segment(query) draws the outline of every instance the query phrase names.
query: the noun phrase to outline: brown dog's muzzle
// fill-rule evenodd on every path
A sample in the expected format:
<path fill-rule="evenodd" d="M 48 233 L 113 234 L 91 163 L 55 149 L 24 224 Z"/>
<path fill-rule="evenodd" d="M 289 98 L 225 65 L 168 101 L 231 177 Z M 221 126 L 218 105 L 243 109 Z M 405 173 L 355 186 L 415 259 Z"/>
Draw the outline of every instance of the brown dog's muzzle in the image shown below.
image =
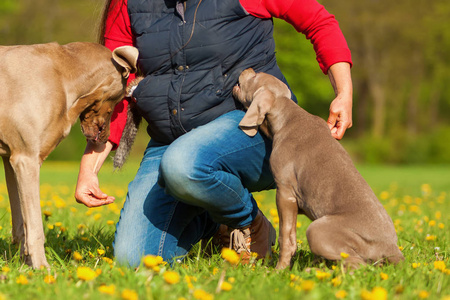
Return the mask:
<path fill-rule="evenodd" d="M 100 109 L 96 111 L 91 108 L 89 108 L 84 112 L 80 115 L 81 130 L 87 139 L 97 144 L 105 143 L 108 139 L 110 134 L 110 130 L 109 126 L 113 108 L 111 104 L 115 104 L 115 101 L 105 101 L 102 105 Z"/>

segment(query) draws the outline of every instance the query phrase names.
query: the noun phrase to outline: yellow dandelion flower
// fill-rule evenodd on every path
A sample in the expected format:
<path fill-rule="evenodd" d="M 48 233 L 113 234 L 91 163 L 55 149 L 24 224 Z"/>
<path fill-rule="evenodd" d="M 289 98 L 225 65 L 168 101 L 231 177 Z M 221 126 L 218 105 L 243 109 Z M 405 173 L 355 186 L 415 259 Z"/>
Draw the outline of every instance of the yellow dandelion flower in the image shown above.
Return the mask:
<path fill-rule="evenodd" d="M 416 268 L 420 267 L 421 263 L 412 263 L 412 264 L 413 269 L 417 269 Z"/>
<path fill-rule="evenodd" d="M 336 287 L 340 285 L 341 285 L 342 281 L 340 277 L 336 277 L 332 279 L 331 282 L 334 287 Z"/>
<path fill-rule="evenodd" d="M 76 250 L 73 254 L 73 259 L 77 261 L 81 261 L 83 258 L 83 256 L 77 251 Z"/>
<path fill-rule="evenodd" d="M 44 213 L 45 217 L 49 217 L 52 216 L 52 212 L 47 210 L 45 210 L 44 212 L 43 210 L 43 215 Z"/>
<path fill-rule="evenodd" d="M 17 284 L 26 285 L 28 284 L 28 280 L 24 275 L 20 275 L 16 278 L 16 282 Z"/>
<path fill-rule="evenodd" d="M 101 285 L 98 289 L 102 294 L 113 295 L 115 294 L 116 289 L 115 285 L 111 284 L 112 285 Z"/>
<path fill-rule="evenodd" d="M 234 265 L 238 264 L 240 259 L 239 255 L 232 249 L 231 249 L 224 247 L 221 254 L 224 259 L 230 263 Z"/>
<path fill-rule="evenodd" d="M 101 256 L 105 254 L 105 250 L 103 249 L 97 249 L 97 252 L 99 256 Z"/>
<path fill-rule="evenodd" d="M 235 282 L 235 278 L 233 277 L 229 277 L 228 280 L 228 282 L 233 283 Z"/>
<path fill-rule="evenodd" d="M 201 289 L 198 289 L 194 291 L 193 296 L 195 299 L 202 300 L 213 300 L 214 298 L 214 296 Z"/>
<path fill-rule="evenodd" d="M 343 299 L 347 297 L 347 292 L 344 290 L 340 290 L 335 293 L 335 297 L 339 299 Z"/>
<path fill-rule="evenodd" d="M 136 291 L 128 289 L 124 289 L 121 294 L 121 298 L 124 300 L 138 300 L 138 293 L 137 295 Z"/>
<path fill-rule="evenodd" d="M 410 205 L 408 209 L 409 209 L 410 212 L 413 212 L 418 214 L 419 215 L 421 214 L 421 210 L 419 206 L 417 205 Z"/>
<path fill-rule="evenodd" d="M 102 270 L 100 269 L 96 269 L 95 272 L 97 275 L 98 276 L 102 274 Z"/>
<path fill-rule="evenodd" d="M 113 265 L 113 260 L 110 258 L 106 257 L 102 257 L 102 260 L 111 265 L 112 263 Z"/>
<path fill-rule="evenodd" d="M 364 290 L 361 291 L 360 296 L 362 300 L 372 300 L 372 293 L 369 291 L 364 289 Z"/>
<path fill-rule="evenodd" d="M 11 269 L 7 266 L 3 266 L 2 269 L 2 273 L 6 273 L 10 272 Z"/>
<path fill-rule="evenodd" d="M 435 269 L 439 270 L 443 272 L 446 268 L 445 262 L 443 261 L 435 261 L 434 264 L 434 269 Z"/>
<path fill-rule="evenodd" d="M 380 276 L 382 280 L 387 280 L 389 277 L 389 275 L 385 273 L 382 272 L 381 271 Z"/>
<path fill-rule="evenodd" d="M 386 200 L 388 199 L 390 195 L 388 191 L 384 191 L 380 193 L 380 199 L 382 200 Z"/>
<path fill-rule="evenodd" d="M 166 271 L 165 273 L 164 271 L 163 277 L 166 282 L 170 284 L 175 284 L 179 282 L 180 281 L 180 277 L 179 274 L 173 271 Z"/>
<path fill-rule="evenodd" d="M 61 227 L 62 226 L 62 222 L 55 222 L 55 224 L 53 224 L 57 227 Z"/>
<path fill-rule="evenodd" d="M 328 278 L 332 275 L 330 273 L 326 272 L 325 272 L 318 270 L 316 273 L 316 278 L 320 279 L 318 280 L 323 280 Z"/>
<path fill-rule="evenodd" d="M 219 271 L 219 269 L 217 268 L 213 268 L 212 273 L 214 275 L 216 275 Z"/>
<path fill-rule="evenodd" d="M 221 290 L 228 291 L 230 291 L 232 289 L 232 285 L 228 282 L 223 282 L 221 285 Z"/>
<path fill-rule="evenodd" d="M 314 289 L 315 283 L 314 281 L 310 280 L 305 280 L 301 282 L 300 286 L 301 290 L 308 292 Z"/>
<path fill-rule="evenodd" d="M 95 218 L 93 219 L 97 221 L 102 218 L 102 215 L 100 213 L 96 213 L 98 214 L 95 214 L 93 218 Z"/>
<path fill-rule="evenodd" d="M 384 288 L 380 287 L 374 287 L 371 293 L 372 294 L 372 298 L 370 299 L 377 300 L 386 300 L 387 298 L 387 292 Z"/>
<path fill-rule="evenodd" d="M 159 273 L 161 269 L 160 266 L 155 266 L 151 268 L 153 269 L 152 270 L 157 273 Z"/>
<path fill-rule="evenodd" d="M 431 194 L 431 185 L 426 183 L 427 184 L 422 184 L 421 186 L 421 190 L 423 194 L 423 195 L 427 196 Z"/>
<path fill-rule="evenodd" d="M 50 230 L 53 230 L 54 229 L 54 225 L 52 224 L 47 224 L 47 228 Z"/>
<path fill-rule="evenodd" d="M 107 222 L 107 225 L 115 225 L 115 222 L 112 220 L 107 220 L 106 224 Z"/>
<path fill-rule="evenodd" d="M 95 271 L 88 267 L 78 267 L 77 270 L 77 277 L 81 280 L 86 281 L 90 281 L 96 278 L 97 277 L 97 273 Z"/>
<path fill-rule="evenodd" d="M 439 229 L 444 229 L 445 225 L 443 223 L 439 223 L 438 226 Z"/>
<path fill-rule="evenodd" d="M 163 263 L 163 258 L 160 256 L 150 255 L 146 255 L 143 259 L 143 261 L 144 265 L 148 268 L 152 268 L 157 266 L 162 263 Z"/>
<path fill-rule="evenodd" d="M 74 207 L 70 207 L 70 211 L 73 213 L 75 213 L 79 210 L 78 209 Z"/>
<path fill-rule="evenodd" d="M 297 221 L 296 226 L 298 228 L 300 228 L 302 225 L 303 224 L 299 221 Z"/>
<path fill-rule="evenodd" d="M 398 246 L 399 250 L 402 251 L 404 250 L 404 247 L 402 246 Z"/>
<path fill-rule="evenodd" d="M 429 297 L 430 295 L 430 293 L 424 290 L 421 290 L 418 295 L 419 298 L 421 299 L 425 299 Z"/>
<path fill-rule="evenodd" d="M 278 212 L 277 209 L 273 208 L 269 210 L 269 212 L 272 217 L 278 216 Z"/>
<path fill-rule="evenodd" d="M 349 254 L 345 253 L 346 252 L 341 252 L 340 255 L 342 259 L 345 259 L 349 257 Z"/>
<path fill-rule="evenodd" d="M 438 220 L 440 220 L 442 216 L 442 213 L 440 211 L 436 211 L 435 214 L 435 218 Z"/>
<path fill-rule="evenodd" d="M 48 284 L 52 284 L 56 282 L 56 278 L 55 280 L 54 276 L 50 275 L 48 275 L 44 277 L 44 282 Z"/>
<path fill-rule="evenodd" d="M 434 220 L 430 220 L 428 224 L 428 226 L 432 227 L 436 226 L 436 221 Z"/>
<path fill-rule="evenodd" d="M 437 237 L 436 235 L 429 235 L 429 233 L 426 237 L 426 241 L 434 241 L 438 238 Z"/>

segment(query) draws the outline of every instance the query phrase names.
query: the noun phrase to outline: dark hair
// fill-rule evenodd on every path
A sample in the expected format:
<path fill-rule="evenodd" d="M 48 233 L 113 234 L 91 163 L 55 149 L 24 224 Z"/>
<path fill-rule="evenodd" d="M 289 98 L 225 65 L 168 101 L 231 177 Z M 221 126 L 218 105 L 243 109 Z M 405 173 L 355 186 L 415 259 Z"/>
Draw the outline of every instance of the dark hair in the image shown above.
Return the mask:
<path fill-rule="evenodd" d="M 103 45 L 105 44 L 105 36 L 104 38 L 106 31 L 106 19 L 107 21 L 109 11 L 113 10 L 117 5 L 121 6 L 122 5 L 124 0 L 106 0 L 102 14 L 101 22 L 99 28 L 98 38 L 98 42 Z M 118 14 L 114 17 L 116 18 L 120 15 Z"/>

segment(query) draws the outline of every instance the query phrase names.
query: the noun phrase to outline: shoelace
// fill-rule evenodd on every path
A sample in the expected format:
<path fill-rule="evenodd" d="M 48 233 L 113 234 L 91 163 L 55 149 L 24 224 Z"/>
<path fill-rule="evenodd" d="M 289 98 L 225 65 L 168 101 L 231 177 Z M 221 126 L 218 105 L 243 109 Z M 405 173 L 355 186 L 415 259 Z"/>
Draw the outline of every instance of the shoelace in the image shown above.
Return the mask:
<path fill-rule="evenodd" d="M 245 238 L 244 233 L 241 229 L 234 229 L 230 234 L 230 248 L 234 247 L 234 249 L 238 254 L 244 251 L 251 253 L 251 252 Z"/>

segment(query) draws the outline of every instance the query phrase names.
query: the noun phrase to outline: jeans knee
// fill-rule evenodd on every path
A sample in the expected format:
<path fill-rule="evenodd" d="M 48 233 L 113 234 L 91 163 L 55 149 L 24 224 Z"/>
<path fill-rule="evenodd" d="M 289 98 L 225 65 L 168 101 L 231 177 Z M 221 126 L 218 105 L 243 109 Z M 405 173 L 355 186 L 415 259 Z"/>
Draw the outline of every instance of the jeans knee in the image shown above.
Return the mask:
<path fill-rule="evenodd" d="M 116 238 L 113 244 L 114 256 L 117 262 L 121 265 L 131 267 L 138 267 L 140 263 L 142 254 L 137 251 L 137 247 L 125 239 L 118 239 L 116 235 Z"/>
<path fill-rule="evenodd" d="M 197 160 L 193 154 L 183 150 L 179 151 L 175 151 L 167 150 L 163 156 L 161 162 L 159 184 L 165 188 L 166 192 L 184 202 L 183 200 L 190 202 L 193 200 L 200 201 L 202 189 L 207 188 L 208 182 L 212 175 L 212 168 L 204 164 L 204 162 Z"/>

